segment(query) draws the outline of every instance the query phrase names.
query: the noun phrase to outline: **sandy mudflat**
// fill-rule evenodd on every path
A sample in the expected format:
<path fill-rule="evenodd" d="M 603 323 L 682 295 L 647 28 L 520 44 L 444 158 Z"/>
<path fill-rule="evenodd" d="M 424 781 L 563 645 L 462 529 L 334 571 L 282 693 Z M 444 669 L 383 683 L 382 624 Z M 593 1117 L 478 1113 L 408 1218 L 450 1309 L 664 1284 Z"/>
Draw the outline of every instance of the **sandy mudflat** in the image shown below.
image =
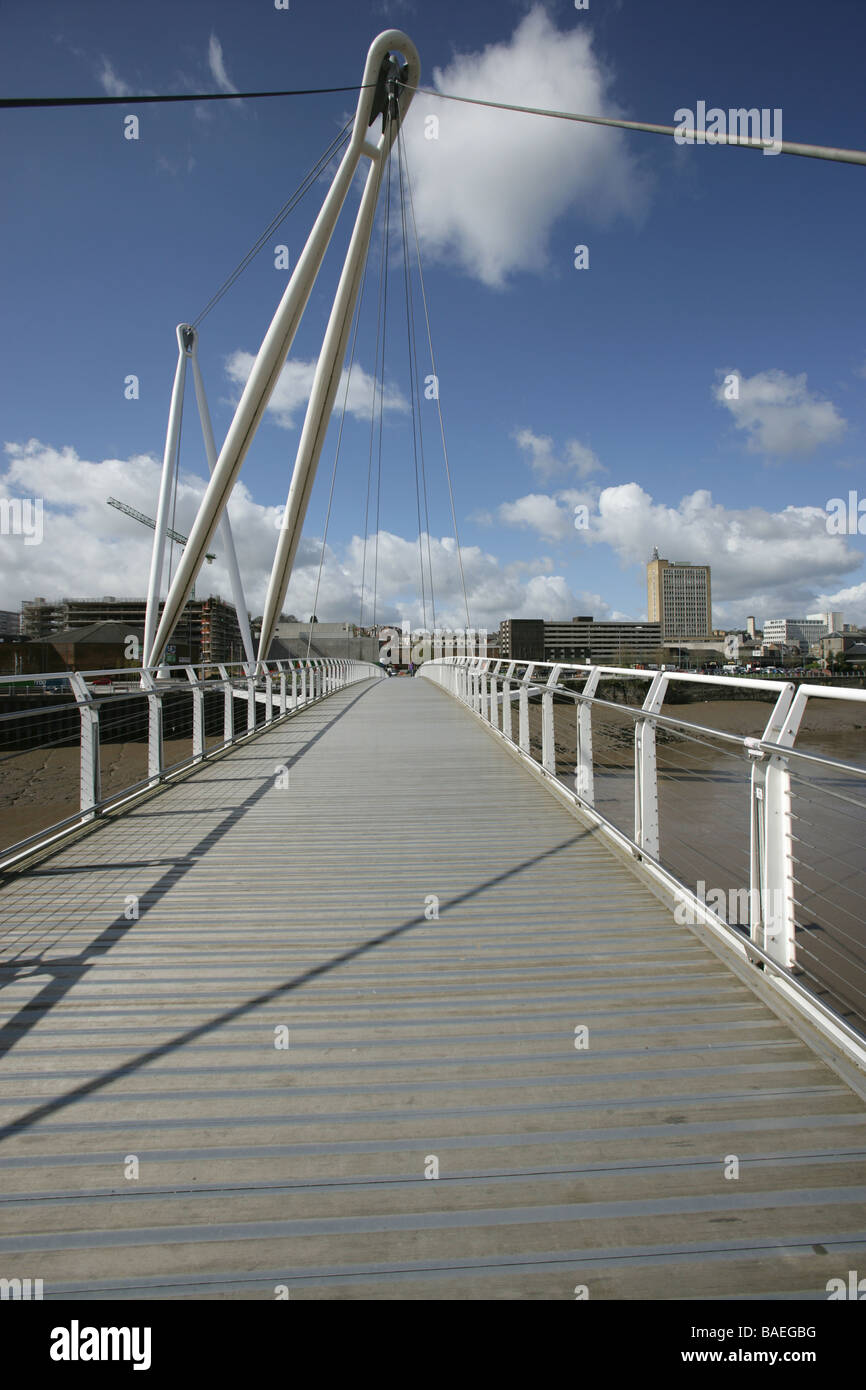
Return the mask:
<path fill-rule="evenodd" d="M 76 813 L 79 805 L 79 754 L 77 746 L 28 751 L 11 755 L 0 753 L 0 847 L 12 844 Z M 866 702 L 834 701 L 818 698 L 810 701 L 796 746 L 807 751 L 857 763 L 866 763 Z M 665 706 L 663 713 L 675 718 L 741 736 L 762 734 L 772 706 L 772 700 L 712 700 Z M 103 795 L 116 793 L 146 777 L 147 746 L 142 742 L 101 745 Z M 599 710 L 594 718 L 596 756 L 607 762 L 611 756 L 630 762 L 632 720 Z M 573 711 L 563 704 L 556 708 L 556 740 L 559 753 L 567 758 L 575 755 L 575 721 Z M 192 751 L 190 739 L 167 740 L 166 763 L 178 762 Z M 540 705 L 530 704 L 530 728 L 533 745 L 540 748 Z M 516 702 L 512 712 L 514 733 L 518 732 Z"/>
<path fill-rule="evenodd" d="M 75 814 L 79 808 L 79 747 L 63 747 L 0 755 L 0 847 L 11 845 Z M 103 796 L 109 796 L 144 779 L 147 773 L 147 744 L 131 743 L 101 745 L 101 767 Z M 191 754 L 191 739 L 166 741 L 165 761 L 168 765 Z"/>
<path fill-rule="evenodd" d="M 809 702 L 794 746 L 805 751 L 859 764 L 866 764 L 866 703 L 819 698 Z M 667 717 L 742 737 L 759 737 L 763 732 L 773 708 L 773 700 L 711 700 L 665 705 L 662 712 Z M 597 757 L 631 742 L 634 722 L 630 716 L 611 710 L 595 709 L 593 717 L 594 749 Z M 575 715 L 566 704 L 555 705 L 556 742 L 566 756 L 573 754 L 576 746 Z M 541 746 L 541 709 L 538 703 L 529 705 L 531 743 Z M 517 726 L 516 708 L 512 715 L 514 733 Z M 662 733 L 660 743 L 666 742 Z"/>
<path fill-rule="evenodd" d="M 713 699 L 681 705 L 664 706 L 665 714 L 733 734 L 750 735 L 765 725 L 772 708 L 773 701 L 750 700 L 730 701 L 722 699 Z M 834 700 L 818 697 L 809 700 L 800 729 L 800 736 L 816 733 L 822 735 L 839 733 L 848 735 L 859 730 L 866 734 L 866 698 L 861 702 Z"/>

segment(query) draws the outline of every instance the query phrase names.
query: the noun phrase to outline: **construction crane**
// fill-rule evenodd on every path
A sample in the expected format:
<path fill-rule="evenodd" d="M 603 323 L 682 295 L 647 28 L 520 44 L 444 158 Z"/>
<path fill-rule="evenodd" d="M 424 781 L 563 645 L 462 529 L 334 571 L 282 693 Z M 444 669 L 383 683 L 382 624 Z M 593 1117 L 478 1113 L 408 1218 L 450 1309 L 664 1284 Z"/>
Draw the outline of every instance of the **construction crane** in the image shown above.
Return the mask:
<path fill-rule="evenodd" d="M 155 520 L 113 497 L 107 498 L 107 504 L 112 506 L 155 531 L 156 527 Z M 167 529 L 167 536 L 182 546 L 186 545 L 189 538 L 171 529 Z M 205 557 L 209 564 L 216 558 L 215 554 L 208 553 Z M 191 593 L 191 599 L 196 599 L 194 584 Z"/>

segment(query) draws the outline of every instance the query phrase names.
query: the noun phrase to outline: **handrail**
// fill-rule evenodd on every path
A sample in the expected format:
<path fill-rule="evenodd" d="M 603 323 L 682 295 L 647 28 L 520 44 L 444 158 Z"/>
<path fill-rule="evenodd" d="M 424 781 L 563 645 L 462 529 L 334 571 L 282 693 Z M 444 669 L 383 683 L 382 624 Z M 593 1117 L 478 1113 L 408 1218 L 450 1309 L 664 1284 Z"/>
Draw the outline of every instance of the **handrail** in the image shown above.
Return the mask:
<path fill-rule="evenodd" d="M 0 713 L 0 763 L 34 749 L 79 743 L 79 809 L 0 851 L 0 873 L 19 868 L 24 861 L 49 846 L 58 844 L 108 811 L 130 803 L 240 742 L 256 735 L 342 689 L 364 680 L 385 678 L 381 667 L 373 663 L 345 658 L 281 658 L 256 662 L 214 663 L 42 673 L 30 679 L 19 676 L 0 676 L 0 688 L 63 681 L 72 699 Z M 111 731 L 147 745 L 147 774 L 109 793 L 104 790 L 100 755 L 101 743 L 111 712 L 118 713 Z M 183 723 L 190 751 L 171 763 L 166 756 L 172 730 L 166 727 L 166 713 Z M 206 698 L 218 694 L 222 701 L 221 735 L 213 735 L 214 718 L 209 719 L 212 741 L 209 745 Z M 48 716 L 70 725 L 55 739 L 56 729 L 45 728 Z M 236 705 L 246 703 L 246 717 L 237 718 Z M 106 692 L 102 681 L 120 676 Z M 13 726 L 20 725 L 17 749 Z"/>
<path fill-rule="evenodd" d="M 426 661 L 417 671 L 460 701 L 561 797 L 590 818 L 600 832 L 633 858 L 639 870 L 665 889 L 676 905 L 677 921 L 707 927 L 742 958 L 760 966 L 845 1054 L 866 1070 L 866 1038 L 805 982 L 798 957 L 815 926 L 797 919 L 799 874 L 805 871 L 793 848 L 803 852 L 799 831 L 800 799 L 809 790 L 866 818 L 866 799 L 798 777 L 801 766 L 853 778 L 855 792 L 862 787 L 866 767 L 795 747 L 809 699 L 839 699 L 866 705 L 866 691 L 786 682 L 590 665 L 454 656 Z M 740 830 L 749 836 L 747 886 L 725 890 L 737 896 L 747 894 L 748 936 L 728 921 L 702 880 L 694 887 L 672 870 L 662 853 L 656 731 L 665 730 L 691 746 L 708 744 L 742 756 L 744 779 L 748 778 L 748 803 Z M 669 691 L 690 685 L 775 695 L 760 737 L 734 734 L 662 712 Z M 607 767 L 594 755 L 592 715 L 597 712 L 631 720 L 634 732 L 634 828 L 623 828 L 599 803 L 596 783 Z M 554 701 L 575 707 L 575 764 L 564 770 L 555 730 Z M 625 677 L 639 681 L 648 687 L 641 704 L 620 704 L 597 694 L 602 680 Z M 845 860 L 847 893 L 866 904 L 866 869 L 861 889 L 852 884 L 851 865 Z M 540 709 L 540 730 L 531 735 L 530 699 Z M 837 851 L 833 843 L 821 847 L 822 873 Z M 866 971 L 866 936 L 861 927 L 863 959 L 854 962 L 857 971 Z M 580 691 L 563 683 L 572 676 L 585 681 Z M 511 710 L 516 699 L 519 725 L 515 734 Z"/>

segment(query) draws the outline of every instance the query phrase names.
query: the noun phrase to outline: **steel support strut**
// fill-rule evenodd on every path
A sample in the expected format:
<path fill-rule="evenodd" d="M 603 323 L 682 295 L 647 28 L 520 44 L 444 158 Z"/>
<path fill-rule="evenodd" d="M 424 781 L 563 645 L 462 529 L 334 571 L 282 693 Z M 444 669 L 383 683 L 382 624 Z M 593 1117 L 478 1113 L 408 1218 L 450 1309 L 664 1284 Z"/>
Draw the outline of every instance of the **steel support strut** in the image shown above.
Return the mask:
<path fill-rule="evenodd" d="M 253 663 L 255 656 L 248 613 L 227 509 L 220 520 L 220 539 L 228 572 L 246 660 Z M 209 471 L 212 475 L 216 466 L 217 456 L 210 415 L 197 355 L 198 333 L 191 328 L 192 340 L 190 356 L 196 397 Z"/>
<path fill-rule="evenodd" d="M 181 324 L 176 329 L 179 353 L 171 398 L 159 496 L 156 516 L 147 595 L 142 668 L 151 665 L 151 653 L 158 622 L 159 597 L 163 571 L 166 537 L 168 528 L 172 481 L 176 471 L 178 447 L 183 407 L 186 366 L 192 348 L 189 325 Z"/>
<path fill-rule="evenodd" d="M 361 157 L 365 156 L 376 164 L 384 164 L 412 98 L 411 89 L 388 101 L 383 112 L 382 81 L 396 88 L 397 80 L 414 89 L 420 81 L 420 62 L 413 42 L 399 30 L 387 30 L 375 39 L 368 54 L 350 143 L 257 355 L 170 588 L 152 649 L 161 655 L 176 625 L 223 512 L 244 459 L 284 365 Z M 365 192 L 322 352 L 329 361 L 317 372 L 314 396 L 322 413 L 329 411 L 338 378 L 345 312 L 353 307 L 357 264 L 367 250 L 361 229 L 372 222 L 373 203 Z M 291 539 L 301 526 L 321 443 L 316 447 L 321 422 L 313 420 L 309 411 L 286 508 L 285 525 L 269 592 L 269 610 L 273 609 L 284 571 L 287 579 L 297 542 Z M 368 139 L 369 125 L 382 111 L 384 130 L 375 144 Z M 394 51 L 404 55 L 406 65 L 399 68 L 390 56 Z M 269 645 L 271 635 L 266 621 L 261 632 Z"/>

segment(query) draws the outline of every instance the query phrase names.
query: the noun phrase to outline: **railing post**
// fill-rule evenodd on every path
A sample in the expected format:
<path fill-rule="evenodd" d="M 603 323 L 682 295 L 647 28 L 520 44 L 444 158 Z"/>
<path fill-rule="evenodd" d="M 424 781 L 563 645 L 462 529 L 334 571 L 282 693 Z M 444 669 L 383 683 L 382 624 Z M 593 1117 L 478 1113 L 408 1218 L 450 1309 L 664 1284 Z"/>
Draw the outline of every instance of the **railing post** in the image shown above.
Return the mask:
<path fill-rule="evenodd" d="M 75 671 L 69 675 L 69 682 L 79 709 L 80 725 L 80 811 L 89 813 L 91 819 L 101 799 L 101 780 L 98 712 L 93 706 L 93 700 L 83 676 Z"/>
<path fill-rule="evenodd" d="M 224 693 L 224 732 L 223 737 L 226 744 L 232 743 L 234 738 L 234 707 L 233 684 L 225 664 L 220 664 L 218 668 L 223 685 Z"/>
<path fill-rule="evenodd" d="M 635 726 L 635 842 L 648 857 L 658 860 L 660 851 L 655 725 L 651 719 L 637 719 Z M 648 713 L 660 713 L 668 683 L 668 676 L 660 672 L 653 679 L 641 708 Z"/>
<path fill-rule="evenodd" d="M 590 806 L 594 806 L 594 770 L 592 740 L 592 701 L 595 696 L 601 672 L 597 666 L 589 671 L 582 693 L 585 699 L 578 702 L 576 722 L 576 743 L 575 790 L 578 797 Z"/>
<path fill-rule="evenodd" d="M 759 942 L 771 957 L 789 969 L 796 963 L 794 914 L 790 776 L 786 758 L 772 755 L 753 767 L 752 836 L 757 858 L 760 910 Z"/>
<path fill-rule="evenodd" d="M 500 669 L 503 663 L 495 660 L 490 673 L 490 722 L 498 731 L 501 726 L 501 720 L 499 712 L 499 702 L 498 679 Z"/>
<path fill-rule="evenodd" d="M 272 676 L 267 661 L 263 665 L 265 677 L 265 724 L 270 724 L 273 720 L 273 685 Z"/>
<path fill-rule="evenodd" d="M 285 716 L 287 712 L 287 687 L 286 674 L 283 661 L 279 659 L 277 663 L 278 667 L 280 680 L 279 695 L 279 707 L 281 716 Z"/>
<path fill-rule="evenodd" d="M 197 679 L 195 670 L 193 666 L 187 664 L 184 668 L 192 690 L 193 708 L 193 761 L 201 761 L 204 756 L 204 694 Z"/>
<path fill-rule="evenodd" d="M 502 696 L 502 719 L 501 723 L 503 732 L 509 740 L 513 740 L 512 727 L 511 682 L 516 663 L 512 661 L 508 665 L 503 683 Z"/>
<path fill-rule="evenodd" d="M 256 670 L 254 663 L 245 663 L 245 669 L 247 676 L 247 731 L 255 730 L 256 725 L 256 704 L 255 700 Z"/>
<path fill-rule="evenodd" d="M 299 701 L 299 684 L 298 677 L 299 673 L 297 669 L 293 666 L 291 674 L 292 679 L 291 700 L 291 707 L 293 711 L 297 710 Z"/>
<path fill-rule="evenodd" d="M 754 749 L 754 740 L 746 739 L 746 744 L 753 761 L 751 779 L 751 837 L 750 910 L 751 938 L 782 966 L 791 969 L 796 960 L 791 788 L 788 761 L 781 752 L 768 755 L 765 750 Z M 793 696 L 793 685 L 782 690 L 763 736 L 763 742 L 776 744 L 781 749 L 792 747 L 806 706 L 807 693 L 802 689 Z"/>
<path fill-rule="evenodd" d="M 489 705 L 489 694 L 488 663 L 484 658 L 479 661 L 479 712 L 483 720 L 489 720 L 490 716 Z"/>
<path fill-rule="evenodd" d="M 534 668 L 534 663 L 528 663 L 520 684 L 519 697 L 518 741 L 521 751 L 529 754 L 530 748 L 528 690 Z"/>
<path fill-rule="evenodd" d="M 555 776 L 556 771 L 555 733 L 554 718 L 554 689 L 558 682 L 561 667 L 555 664 L 550 672 L 542 698 L 542 765 L 545 770 Z"/>

